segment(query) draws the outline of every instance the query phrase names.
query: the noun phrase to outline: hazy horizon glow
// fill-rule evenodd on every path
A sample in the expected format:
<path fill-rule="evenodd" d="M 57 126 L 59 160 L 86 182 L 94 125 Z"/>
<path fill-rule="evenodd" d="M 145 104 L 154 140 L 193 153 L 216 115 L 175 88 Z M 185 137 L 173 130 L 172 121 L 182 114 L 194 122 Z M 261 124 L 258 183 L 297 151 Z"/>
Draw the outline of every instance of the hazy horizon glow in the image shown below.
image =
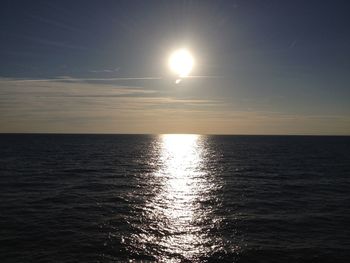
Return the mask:
<path fill-rule="evenodd" d="M 184 1 L 180 4 L 172 1 L 149 1 L 145 2 L 111 1 L 101 5 L 97 0 L 88 3 L 63 1 L 57 2 L 32 2 L 16 0 L 6 2 L 0 12 L 1 28 L 3 37 L 0 46 L 0 132 L 71 133 L 136 133 L 147 134 L 180 133 L 207 134 L 287 134 L 350 135 L 350 95 L 348 70 L 350 65 L 348 25 L 350 21 L 345 3 L 331 4 L 327 3 L 298 1 L 281 3 L 277 1 L 268 2 L 254 1 Z"/>

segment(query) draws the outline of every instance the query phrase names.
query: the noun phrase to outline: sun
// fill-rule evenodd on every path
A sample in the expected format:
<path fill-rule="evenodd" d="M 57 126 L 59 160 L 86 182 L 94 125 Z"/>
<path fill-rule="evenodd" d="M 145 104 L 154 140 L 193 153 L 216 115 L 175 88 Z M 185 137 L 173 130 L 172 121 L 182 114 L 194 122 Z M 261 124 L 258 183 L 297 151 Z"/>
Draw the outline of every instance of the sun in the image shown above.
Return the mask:
<path fill-rule="evenodd" d="M 170 55 L 169 60 L 169 66 L 172 71 L 180 78 L 184 78 L 188 76 L 192 70 L 194 65 L 194 59 L 191 53 L 187 49 L 183 48 L 175 51 Z"/>

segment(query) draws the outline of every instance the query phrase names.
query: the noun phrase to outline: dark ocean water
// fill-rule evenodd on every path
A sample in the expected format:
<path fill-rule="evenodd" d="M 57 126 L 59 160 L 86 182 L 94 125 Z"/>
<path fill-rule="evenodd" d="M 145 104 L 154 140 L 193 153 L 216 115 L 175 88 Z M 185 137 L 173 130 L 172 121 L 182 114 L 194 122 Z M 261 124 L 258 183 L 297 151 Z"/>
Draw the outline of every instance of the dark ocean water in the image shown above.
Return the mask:
<path fill-rule="evenodd" d="M 137 135 L 0 135 L 0 262 L 123 262 L 127 261 L 138 262 L 350 262 L 350 137 L 266 136 L 206 136 L 184 135 L 147 136 Z"/>

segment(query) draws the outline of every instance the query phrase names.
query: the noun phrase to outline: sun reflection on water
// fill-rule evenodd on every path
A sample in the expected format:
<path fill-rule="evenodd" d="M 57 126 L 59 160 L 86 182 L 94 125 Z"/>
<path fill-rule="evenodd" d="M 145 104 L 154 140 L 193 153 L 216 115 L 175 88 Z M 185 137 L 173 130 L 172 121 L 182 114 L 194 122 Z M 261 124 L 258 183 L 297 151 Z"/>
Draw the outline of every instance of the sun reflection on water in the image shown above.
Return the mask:
<path fill-rule="evenodd" d="M 219 219 L 211 215 L 211 209 L 202 205 L 212 197 L 212 193 L 217 186 L 207 173 L 204 160 L 205 150 L 201 136 L 197 135 L 161 135 L 159 143 L 159 155 L 158 160 L 159 166 L 157 170 L 153 175 L 154 179 L 154 185 L 151 197 L 147 200 L 143 210 L 143 221 L 147 224 L 137 236 L 138 241 L 140 246 L 159 261 L 170 262 L 168 261 L 198 260 L 201 256 L 205 255 L 219 247 L 217 243 L 209 234 L 210 230 L 218 223 Z"/>
<path fill-rule="evenodd" d="M 201 153 L 198 143 L 199 135 L 163 135 L 162 140 L 163 144 L 161 154 L 162 169 L 157 172 L 157 176 L 161 176 L 165 179 L 163 191 L 157 197 L 155 201 L 159 203 L 166 203 L 167 206 L 165 206 L 159 211 L 168 217 L 166 218 L 171 221 L 172 227 L 182 227 L 185 223 L 189 224 L 193 219 L 194 208 L 193 210 L 195 199 L 198 194 L 198 185 L 200 180 L 201 170 L 200 172 Z"/>

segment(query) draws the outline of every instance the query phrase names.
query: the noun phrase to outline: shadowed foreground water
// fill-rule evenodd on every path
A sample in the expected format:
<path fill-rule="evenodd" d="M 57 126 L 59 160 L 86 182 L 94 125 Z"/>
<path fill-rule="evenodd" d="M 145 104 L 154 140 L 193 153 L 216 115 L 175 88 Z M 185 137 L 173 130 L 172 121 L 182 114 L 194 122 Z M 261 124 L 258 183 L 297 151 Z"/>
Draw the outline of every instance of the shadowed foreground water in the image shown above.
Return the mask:
<path fill-rule="evenodd" d="M 0 262 L 124 262 L 130 260 L 149 262 L 347 262 L 350 255 L 350 137 L 240 136 L 163 135 L 157 136 L 128 135 L 0 135 Z"/>

